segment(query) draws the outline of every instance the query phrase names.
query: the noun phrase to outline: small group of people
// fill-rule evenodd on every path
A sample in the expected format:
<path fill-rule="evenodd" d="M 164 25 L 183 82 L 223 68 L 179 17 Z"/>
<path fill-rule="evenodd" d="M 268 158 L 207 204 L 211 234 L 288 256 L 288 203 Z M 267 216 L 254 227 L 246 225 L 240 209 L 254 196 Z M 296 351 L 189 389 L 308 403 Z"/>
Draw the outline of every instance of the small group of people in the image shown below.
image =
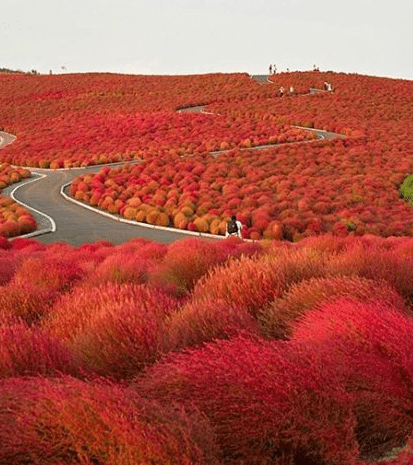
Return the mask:
<path fill-rule="evenodd" d="M 278 93 L 279 96 L 282 97 L 284 96 L 285 92 L 285 91 L 284 87 L 280 87 Z M 295 95 L 295 88 L 292 86 L 290 86 L 289 90 L 289 94 L 290 96 Z"/>
<path fill-rule="evenodd" d="M 333 89 L 331 83 L 325 82 L 324 83 L 324 90 L 327 91 L 332 92 Z"/>
<path fill-rule="evenodd" d="M 270 76 L 272 74 L 276 74 L 277 70 L 276 64 L 270 64 L 269 67 L 269 72 Z M 290 72 L 290 69 L 288 68 L 287 67 L 286 72 Z"/>

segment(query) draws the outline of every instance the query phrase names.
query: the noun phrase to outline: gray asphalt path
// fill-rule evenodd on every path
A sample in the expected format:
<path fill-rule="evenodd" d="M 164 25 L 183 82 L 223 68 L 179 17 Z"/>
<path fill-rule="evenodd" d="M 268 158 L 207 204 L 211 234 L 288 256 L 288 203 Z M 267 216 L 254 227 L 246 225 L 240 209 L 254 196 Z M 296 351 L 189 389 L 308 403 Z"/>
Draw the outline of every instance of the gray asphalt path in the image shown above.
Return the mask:
<path fill-rule="evenodd" d="M 66 200 L 60 193 L 61 186 L 85 173 L 99 171 L 103 165 L 99 165 L 83 169 L 69 170 L 54 170 L 31 169 L 33 178 L 11 185 L 1 191 L 3 195 L 10 196 L 27 207 L 38 223 L 38 230 L 35 234 L 42 233 L 35 236 L 37 240 L 45 243 L 58 242 L 67 242 L 75 246 L 102 240 L 106 240 L 116 245 L 138 237 L 163 243 L 170 243 L 189 236 L 172 229 L 168 230 L 150 228 L 138 224 L 134 225 L 119 222 Z M 13 135 L 0 131 L 0 149 L 16 139 Z M 191 233 L 190 237 L 200 237 Z M 218 240 L 212 237 L 206 240 Z"/>
<path fill-rule="evenodd" d="M 16 137 L 13 135 L 0 131 L 0 148 L 4 147 L 5 146 L 14 141 Z"/>
<path fill-rule="evenodd" d="M 138 224 L 134 225 L 119 222 L 66 200 L 60 193 L 61 186 L 88 171 L 98 171 L 103 166 L 98 166 L 90 169 L 80 170 L 49 171 L 45 170 L 32 170 L 37 174 L 46 174 L 46 176 L 35 181 L 26 180 L 16 185 L 8 187 L 4 194 L 9 195 L 14 189 L 13 198 L 30 208 L 35 209 L 32 213 L 38 222 L 41 229 L 51 231 L 35 237 L 40 241 L 46 243 L 58 241 L 67 242 L 75 246 L 102 240 L 107 240 L 114 244 L 120 244 L 137 237 L 164 243 L 169 243 L 187 237 L 183 234 L 171 229 L 166 231 L 146 227 Z M 55 231 L 53 231 L 53 223 L 38 212 L 44 212 L 52 219 L 55 225 Z"/>

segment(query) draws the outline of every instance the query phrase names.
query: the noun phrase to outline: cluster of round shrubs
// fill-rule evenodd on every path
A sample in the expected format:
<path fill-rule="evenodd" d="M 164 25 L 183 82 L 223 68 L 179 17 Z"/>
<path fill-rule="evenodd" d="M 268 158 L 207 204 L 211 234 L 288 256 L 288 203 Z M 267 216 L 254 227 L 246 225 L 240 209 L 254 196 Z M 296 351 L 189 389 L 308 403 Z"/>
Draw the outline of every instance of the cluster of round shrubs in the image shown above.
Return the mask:
<path fill-rule="evenodd" d="M 37 226 L 35 219 L 32 217 L 26 209 L 8 197 L 0 196 L 0 236 L 8 237 L 12 237 L 20 235 L 27 234 L 36 230 Z M 0 167 L 0 191 L 11 184 L 16 183 L 31 176 L 30 171 L 23 168 L 16 168 L 6 164 L 2 164 Z"/>
<path fill-rule="evenodd" d="M 412 397 L 413 368 L 412 345 L 413 323 L 413 240 L 405 238 L 342 238 L 330 235 L 307 239 L 296 246 L 280 242 L 246 242 L 234 237 L 221 241 L 181 240 L 168 245 L 136 239 L 115 247 L 104 241 L 76 248 L 64 243 L 46 245 L 30 239 L 0 239 L 0 463 L 56 465 L 73 463 L 119 465 L 138 463 L 202 465 L 378 465 L 390 454 L 397 457 L 388 463 L 403 465 L 411 464 L 413 440 Z"/>

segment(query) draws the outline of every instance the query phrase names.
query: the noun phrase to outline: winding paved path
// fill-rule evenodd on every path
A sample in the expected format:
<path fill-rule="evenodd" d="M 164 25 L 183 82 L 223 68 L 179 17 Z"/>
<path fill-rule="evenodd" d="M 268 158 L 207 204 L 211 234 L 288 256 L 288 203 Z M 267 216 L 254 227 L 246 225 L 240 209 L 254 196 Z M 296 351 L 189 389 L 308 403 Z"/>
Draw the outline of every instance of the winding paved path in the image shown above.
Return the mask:
<path fill-rule="evenodd" d="M 182 239 L 184 235 L 172 229 L 167 230 L 150 228 L 152 227 L 143 225 L 122 223 L 111 218 L 92 211 L 76 203 L 67 201 L 61 194 L 61 186 L 71 181 L 81 174 L 102 169 L 101 165 L 80 170 L 70 170 L 52 171 L 36 169 L 32 171 L 34 178 L 20 182 L 3 190 L 1 194 L 10 196 L 30 209 L 40 228 L 34 234 L 39 241 L 46 243 L 57 241 L 64 241 L 76 246 L 101 240 L 106 240 L 116 245 L 137 237 L 164 243 L 170 243 L 176 240 Z M 41 213 L 47 211 L 47 215 Z"/>
<path fill-rule="evenodd" d="M 63 170 L 53 170 L 31 169 L 33 177 L 3 189 L 2 194 L 11 197 L 29 209 L 38 223 L 38 230 L 29 236 L 35 236 L 40 241 L 46 243 L 58 241 L 64 241 L 76 246 L 101 240 L 106 240 L 116 245 L 137 237 L 164 243 L 170 243 L 186 236 L 204 237 L 210 240 L 219 240 L 222 236 L 203 235 L 186 231 L 180 232 L 171 228 L 155 228 L 149 225 L 133 224 L 113 220 L 121 218 L 105 213 L 101 214 L 94 211 L 80 202 L 72 202 L 65 199 L 61 192 L 62 186 L 70 182 L 81 174 L 98 171 L 105 165 L 100 165 L 81 169 Z M 329 139 L 344 136 L 324 131 L 302 128 L 316 133 L 319 138 Z M 16 137 L 0 131 L 0 148 L 12 142 Z M 268 83 L 267 76 L 255 76 L 254 79 L 263 84 Z M 192 107 L 194 108 L 181 110 L 198 111 L 203 111 L 203 107 Z M 266 145 L 252 148 L 256 150 L 270 147 Z M 220 152 L 213 152 L 212 156 L 218 156 Z"/>

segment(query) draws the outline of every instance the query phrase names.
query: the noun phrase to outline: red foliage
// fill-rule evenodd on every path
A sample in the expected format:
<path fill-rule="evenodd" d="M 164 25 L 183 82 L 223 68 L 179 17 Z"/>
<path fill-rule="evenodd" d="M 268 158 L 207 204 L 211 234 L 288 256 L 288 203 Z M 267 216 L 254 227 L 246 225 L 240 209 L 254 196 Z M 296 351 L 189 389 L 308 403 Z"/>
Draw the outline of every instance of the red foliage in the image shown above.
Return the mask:
<path fill-rule="evenodd" d="M 369 246 L 367 242 L 354 242 L 354 245 L 346 252 L 332 258 L 327 266 L 331 274 L 355 275 L 371 279 L 378 280 L 382 279 L 388 282 L 409 303 L 413 303 L 413 257 L 400 255 L 391 250 L 386 250 L 379 246 Z M 373 241 L 377 244 L 386 243 L 383 239 L 378 238 Z"/>
<path fill-rule="evenodd" d="M 184 154 L 218 150 L 223 146 L 230 148 L 245 145 L 244 140 L 251 135 L 248 146 L 268 143 L 273 133 L 283 137 L 283 141 L 294 141 L 313 138 L 311 134 L 280 124 L 276 116 L 255 116 L 244 115 L 235 120 L 230 114 L 220 116 L 193 112 L 175 112 L 180 108 L 202 101 L 213 101 L 226 98 L 230 94 L 254 89 L 255 85 L 245 74 L 214 74 L 191 76 L 166 76 L 151 77 L 96 74 L 78 74 L 76 82 L 66 76 L 56 76 L 53 82 L 46 75 L 28 79 L 0 76 L 3 91 L 2 108 L 2 124 L 18 136 L 15 142 L 2 150 L 2 158 L 16 164 L 55 168 L 131 160 L 138 157 L 165 154 Z"/>
<path fill-rule="evenodd" d="M 0 196 L 0 236 L 7 237 L 13 237 L 19 235 L 26 234 L 36 230 L 37 226 L 35 219 L 30 215 L 28 211 L 19 204 L 10 198 L 6 197 Z M 13 167 L 6 163 L 0 165 L 0 191 L 4 188 L 14 183 L 16 183 L 31 176 L 30 171 L 26 169 L 17 167 Z"/>
<path fill-rule="evenodd" d="M 63 260 L 62 257 L 55 257 L 49 252 L 47 257 L 38 258 L 34 257 L 29 257 L 24 261 L 19 269 L 15 274 L 13 280 L 14 284 L 19 285 L 22 283 L 29 283 L 41 290 L 61 292 L 66 292 L 70 290 L 74 284 L 84 276 L 82 268 L 73 261 L 69 259 Z"/>
<path fill-rule="evenodd" d="M 16 322 L 10 325 L 0 325 L 0 378 L 19 376 L 47 375 L 64 373 L 68 374 L 77 375 L 81 375 L 81 363 L 74 354 L 60 344 L 58 340 L 50 337 L 37 328 L 30 328 L 25 324 Z"/>
<path fill-rule="evenodd" d="M 2 250 L 0 250 L 0 286 L 6 285 L 12 278 L 16 270 L 17 266 L 15 258 L 13 255 Z"/>
<path fill-rule="evenodd" d="M 0 157 L 13 163 L 58 168 L 117 161 L 146 160 L 142 169 L 130 166 L 101 173 L 101 177 L 86 175 L 72 185 L 72 193 L 85 201 L 122 214 L 128 201 L 135 200 L 163 209 L 160 222 L 195 231 L 208 229 L 209 233 L 224 234 L 207 220 L 204 211 L 208 203 L 222 223 L 233 207 L 243 212 L 246 237 L 257 239 L 273 236 L 268 226 L 276 220 L 284 223 L 284 239 L 292 241 L 308 235 L 331 231 L 341 236 L 349 234 L 412 235 L 413 212 L 410 204 L 397 197 L 397 189 L 412 170 L 412 83 L 408 81 L 337 73 L 294 72 L 277 74 L 271 78 L 274 85 L 259 85 L 245 74 L 215 74 L 191 76 L 128 76 L 105 74 L 86 74 L 73 76 L 32 76 L 2 75 L 2 126 L 18 135 L 15 142 L 2 149 Z M 314 132 L 300 129 L 291 125 L 335 131 L 346 135 L 346 139 L 318 140 Z M 177 112 L 178 108 L 209 101 L 207 113 Z M 189 199 L 193 204 L 193 215 L 174 221 Z M 295 143 L 253 152 L 242 148 L 285 142 Z M 325 81 L 334 82 L 334 93 L 326 92 L 308 93 L 311 88 L 322 88 Z M 280 99 L 277 94 L 279 88 L 292 86 L 296 89 L 295 95 Z M 16 222 L 12 220 L 2 232 L 9 235 L 17 233 Z M 265 216 L 253 218 L 256 209 L 264 205 L 271 207 Z M 211 157 L 204 152 L 232 148 L 227 154 Z M 10 170 L 0 177 L 0 183 L 18 178 Z M 144 215 L 142 210 L 139 221 L 155 222 L 155 213 Z M 311 221 L 291 217 L 288 211 L 298 210 Z M 24 221 L 22 232 L 34 226 Z M 404 98 L 394 99 L 395 92 Z M 187 155 L 194 155 L 189 163 Z"/>
<path fill-rule="evenodd" d="M 213 298 L 212 300 L 196 301 L 190 301 L 173 313 L 168 320 L 166 332 L 166 341 L 165 352 L 184 349 L 195 346 L 218 339 L 227 339 L 241 331 L 248 331 L 257 334 L 259 333 L 257 323 L 245 308 L 238 308 L 222 300 Z"/>
<path fill-rule="evenodd" d="M 353 432 L 355 421 L 352 412 L 352 400 L 331 374 L 321 370 L 314 370 L 315 359 L 309 354 L 302 355 L 299 351 L 290 350 L 289 346 L 239 336 L 230 340 L 207 344 L 204 348 L 173 356 L 149 369 L 137 382 L 138 389 L 145 397 L 157 399 L 160 403 L 179 402 L 187 406 L 193 403 L 203 411 L 210 420 L 217 434 L 217 441 L 223 452 L 223 458 L 250 464 L 272 463 L 283 454 L 288 455 L 295 463 L 348 465 L 354 463 L 359 450 Z"/>
<path fill-rule="evenodd" d="M 48 314 L 52 305 L 59 296 L 59 293 L 55 290 L 42 287 L 28 281 L 19 281 L 17 282 L 13 280 L 6 286 L 0 287 L 0 322 L 11 322 L 20 319 L 31 325 L 36 323 Z"/>
<path fill-rule="evenodd" d="M 141 285 L 108 283 L 98 287 L 78 287 L 69 295 L 64 296 L 55 306 L 47 319 L 44 319 L 43 326 L 48 333 L 64 341 L 67 346 L 82 358 L 89 370 L 105 376 L 121 379 L 133 376 L 144 367 L 154 362 L 159 356 L 164 333 L 164 320 L 177 306 L 176 300 L 148 287 Z"/>
<path fill-rule="evenodd" d="M 259 318 L 262 331 L 268 336 L 276 338 L 288 338 L 291 334 L 291 325 L 297 320 L 311 313 L 314 308 L 323 303 L 343 297 L 353 298 L 363 302 L 369 302 L 379 300 L 408 313 L 408 306 L 404 300 L 386 280 L 376 280 L 353 276 L 334 276 L 322 278 L 311 278 L 292 284 L 284 294 L 269 304 L 260 311 Z"/>
<path fill-rule="evenodd" d="M 168 250 L 162 261 L 151 271 L 149 281 L 160 289 L 165 288 L 172 288 L 174 294 L 181 297 L 191 291 L 198 280 L 203 276 L 212 268 L 224 262 L 228 257 L 228 253 L 225 248 L 211 242 L 204 241 L 197 239 L 188 238 L 180 241 L 174 242 L 168 246 Z"/>
<path fill-rule="evenodd" d="M 413 429 L 411 388 L 413 384 L 413 358 L 411 349 L 413 329 L 413 317 L 379 301 L 363 303 L 343 298 L 331 303 L 327 303 L 318 307 L 298 321 L 293 330 L 292 343 L 307 344 L 308 350 L 319 357 L 320 366 L 327 370 L 333 366 L 348 391 L 354 394 L 357 421 L 356 433 L 362 455 L 378 456 L 405 441 Z"/>
<path fill-rule="evenodd" d="M 77 463 L 87 464 L 126 465 L 142 463 L 153 463 L 177 465 L 218 465 L 218 450 L 214 442 L 213 432 L 206 418 L 193 408 L 187 412 L 175 405 L 162 406 L 155 402 L 146 401 L 128 388 L 102 381 L 87 383 L 65 376 L 59 379 L 25 378 L 13 378 L 0 382 L 0 413 L 0 463 L 22 465 L 27 463 L 46 465 Z"/>
<path fill-rule="evenodd" d="M 141 452 L 140 436 L 156 438 L 150 457 L 165 463 L 184 463 L 361 465 L 363 460 L 373 463 L 405 444 L 413 429 L 411 392 L 413 384 L 411 273 L 412 240 L 407 238 L 349 237 L 326 236 L 306 239 L 295 245 L 283 242 L 249 243 L 236 238 L 213 242 L 191 239 L 164 246 L 139 239 L 117 246 L 102 242 L 76 248 L 60 242 L 49 245 L 21 238 L 5 243 L 0 253 L 0 274 L 4 282 L 0 289 L 0 377 L 20 376 L 0 385 L 0 463 L 27 463 L 28 452 L 40 463 L 107 462 L 116 448 L 120 462 Z M 123 387 L 136 376 L 138 389 L 148 399 L 157 399 L 150 422 L 142 420 L 140 402 L 130 411 L 122 406 L 133 392 Z M 112 385 L 123 391 L 114 403 L 98 393 L 110 391 L 89 381 L 97 374 L 120 382 Z M 40 375 L 52 378 L 35 388 L 23 376 Z M 410 463 L 409 441 L 395 463 Z M 261 340 L 257 335 L 260 330 L 268 337 L 290 337 L 289 342 Z M 212 440 L 212 431 L 217 435 L 222 454 L 217 458 Z M 69 373 L 80 378 L 88 376 L 89 382 L 70 381 L 60 373 Z M 209 463 L 205 453 L 202 430 L 214 457 Z M 77 405 L 75 398 L 84 400 L 94 397 L 102 399 L 98 407 L 91 400 Z M 182 283 L 184 299 L 176 297 L 175 283 Z M 142 433 L 141 421 L 154 427 Z M 105 422 L 101 423 L 100 408 L 105 406 Z M 153 284 L 139 284 L 142 279 Z M 17 405 L 22 413 L 14 414 Z"/>
<path fill-rule="evenodd" d="M 269 261 L 255 257 L 241 257 L 243 258 L 229 260 L 228 263 L 211 271 L 198 281 L 195 285 L 192 297 L 194 302 L 202 301 L 205 297 L 209 300 L 222 300 L 232 307 L 238 308 L 241 311 L 247 310 L 254 316 L 259 309 L 267 302 L 273 300 L 275 297 L 280 296 L 285 285 L 285 279 L 280 269 L 275 264 Z"/>
<path fill-rule="evenodd" d="M 88 283 L 97 285 L 109 282 L 121 284 L 128 283 L 145 284 L 148 280 L 148 265 L 137 252 L 133 254 L 125 251 L 111 254 L 100 263 L 95 269 L 93 273 L 88 279 Z"/>

